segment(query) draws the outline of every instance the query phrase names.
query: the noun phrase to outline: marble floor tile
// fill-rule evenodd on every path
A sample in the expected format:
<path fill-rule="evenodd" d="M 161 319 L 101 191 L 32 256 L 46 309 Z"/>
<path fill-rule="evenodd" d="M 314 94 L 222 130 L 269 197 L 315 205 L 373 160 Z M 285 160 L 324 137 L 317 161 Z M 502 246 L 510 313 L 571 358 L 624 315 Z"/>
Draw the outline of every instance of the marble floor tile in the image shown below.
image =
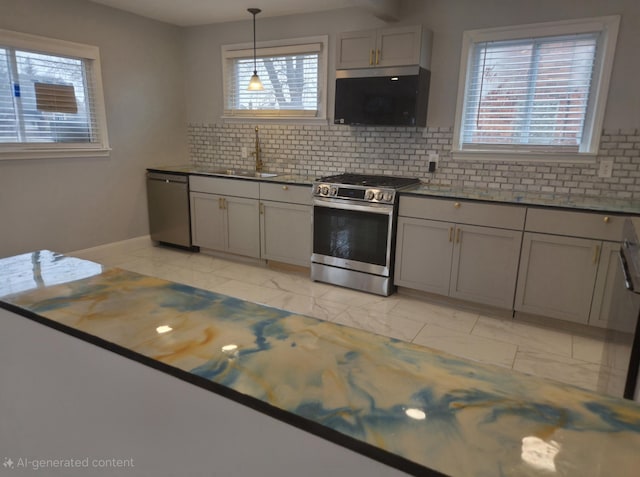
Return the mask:
<path fill-rule="evenodd" d="M 400 295 L 392 312 L 401 315 L 418 322 L 436 325 L 446 328 L 465 333 L 470 333 L 478 320 L 479 314 L 425 301 Z"/>
<path fill-rule="evenodd" d="M 334 286 L 330 286 L 330 289 L 321 296 L 326 300 L 346 304 L 350 306 L 357 306 L 362 307 L 372 305 L 383 302 L 386 297 L 371 294 L 346 288 Z"/>
<path fill-rule="evenodd" d="M 522 372 L 563 382 L 591 390 L 597 389 L 598 380 L 601 369 L 600 365 L 596 363 L 591 363 L 562 355 L 554 354 L 546 352 L 534 351 L 522 351 L 518 350 L 515 361 L 512 369 Z"/>
<path fill-rule="evenodd" d="M 269 275 L 268 279 L 260 284 L 263 286 L 309 297 L 320 297 L 330 292 L 334 288 L 330 285 L 318 282 L 313 282 L 308 277 L 301 274 L 290 272 L 279 272 L 273 271 Z"/>
<path fill-rule="evenodd" d="M 347 326 L 364 330 L 381 335 L 394 338 L 405 341 L 412 341 L 424 325 L 420 323 L 401 316 L 394 316 L 389 314 L 377 313 L 357 307 L 350 307 L 345 311 L 336 316 L 333 322 Z"/>
<path fill-rule="evenodd" d="M 418 334 L 413 341 L 413 343 L 444 351 L 454 355 L 481 362 L 493 364 L 508 368 L 512 367 L 517 348 L 514 344 L 464 333 L 437 325 L 427 324 Z"/>
<path fill-rule="evenodd" d="M 572 339 L 573 344 L 572 349 L 572 357 L 579 360 L 594 363 L 602 363 L 604 350 L 604 340 L 589 337 L 574 335 L 573 334 Z"/>
<path fill-rule="evenodd" d="M 252 283 L 235 280 L 227 280 L 219 285 L 211 287 L 211 291 L 253 302 L 261 304 L 267 304 L 268 301 L 277 299 L 286 293 L 280 290 L 265 287 Z"/>
<path fill-rule="evenodd" d="M 280 295 L 266 301 L 265 304 L 285 310 L 310 316 L 327 321 L 332 321 L 341 313 L 347 309 L 348 305 L 340 303 L 324 300 L 318 297 L 297 294 L 295 293 L 285 292 Z"/>
<path fill-rule="evenodd" d="M 528 323 L 513 321 L 515 320 L 501 319 L 492 317 L 480 316 L 476 324 L 471 332 L 472 335 L 495 339 L 517 345 L 519 350 L 544 351 L 568 356 L 572 356 L 572 336 L 564 332 L 550 329 Z"/>

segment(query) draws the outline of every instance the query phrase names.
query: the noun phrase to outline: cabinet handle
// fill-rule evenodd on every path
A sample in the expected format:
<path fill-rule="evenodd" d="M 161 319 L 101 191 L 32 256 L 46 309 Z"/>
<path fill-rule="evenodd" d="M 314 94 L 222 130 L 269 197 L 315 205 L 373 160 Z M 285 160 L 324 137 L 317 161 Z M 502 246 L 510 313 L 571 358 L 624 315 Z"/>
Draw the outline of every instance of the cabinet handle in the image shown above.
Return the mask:
<path fill-rule="evenodd" d="M 377 49 L 376 52 L 376 59 L 375 64 L 377 65 L 379 64 L 380 54 L 380 49 Z"/>
<path fill-rule="evenodd" d="M 610 222 L 610 218 L 609 216 L 605 216 L 603 219 L 604 224 L 605 223 L 609 223 Z"/>
<path fill-rule="evenodd" d="M 452 242 L 453 238 L 453 232 L 454 228 L 452 227 L 450 227 L 449 230 L 449 236 L 448 241 L 451 242 Z"/>
<path fill-rule="evenodd" d="M 594 249 L 593 262 L 595 264 L 599 263 L 598 262 L 599 257 L 600 253 L 600 245 L 596 245 Z"/>
<path fill-rule="evenodd" d="M 456 243 L 460 243 L 461 237 L 461 230 L 462 229 L 458 228 L 456 230 Z"/>
<path fill-rule="evenodd" d="M 287 185 L 283 185 L 282 188 L 282 190 L 286 190 L 284 191 L 288 190 L 288 186 Z"/>
<path fill-rule="evenodd" d="M 220 197 L 218 201 L 219 201 L 219 209 L 223 209 L 222 200 L 224 200 Z"/>
<path fill-rule="evenodd" d="M 454 203 L 454 208 L 458 209 L 459 208 L 461 207 L 461 203 L 457 202 Z"/>
<path fill-rule="evenodd" d="M 222 208 L 226 210 L 227 208 L 227 202 L 225 198 L 222 198 Z"/>
<path fill-rule="evenodd" d="M 372 48 L 370 51 L 369 65 L 373 65 L 373 57 L 374 51 Z"/>
<path fill-rule="evenodd" d="M 262 215 L 264 215 L 265 208 L 263 203 L 260 203 L 259 209 L 259 213 Z"/>

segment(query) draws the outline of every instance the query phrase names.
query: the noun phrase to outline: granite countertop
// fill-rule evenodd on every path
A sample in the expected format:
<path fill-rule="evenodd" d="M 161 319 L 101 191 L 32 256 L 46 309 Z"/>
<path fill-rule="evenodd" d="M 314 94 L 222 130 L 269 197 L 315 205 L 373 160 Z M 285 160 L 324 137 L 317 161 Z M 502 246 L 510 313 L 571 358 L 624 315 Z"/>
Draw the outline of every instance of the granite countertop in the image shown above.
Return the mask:
<path fill-rule="evenodd" d="M 458 358 L 431 349 L 312 318 L 167 281 L 42 250 L 0 260 L 0 306 L 130 358 L 161 363 L 168 374 L 192 376 L 192 382 L 412 474 L 425 476 L 429 469 L 452 476 L 637 476 L 640 463 L 640 405 L 632 402 L 604 396 L 572 386 Z"/>
<path fill-rule="evenodd" d="M 492 189 L 465 188 L 441 185 L 423 182 L 418 188 L 401 192 L 401 195 L 426 196 L 467 200 L 473 200 L 511 204 L 551 207 L 611 213 L 634 214 L 640 215 L 640 201 L 629 199 L 617 199 L 604 197 L 572 195 L 540 192 L 526 192 Z M 149 170 L 165 172 L 175 172 L 184 174 L 207 175 L 223 177 L 236 177 L 214 172 L 221 167 L 205 167 L 188 164 L 181 165 L 149 167 Z M 268 178 L 244 177 L 240 179 L 279 183 L 311 185 L 317 177 L 288 174 L 283 174 Z"/>
<path fill-rule="evenodd" d="M 215 171 L 220 171 L 224 167 L 206 167 L 189 164 L 183 164 L 181 165 L 158 166 L 150 167 L 146 169 L 151 171 L 168 172 L 193 175 L 202 175 L 220 177 L 243 180 L 257 180 L 263 182 L 284 183 L 298 185 L 311 185 L 316 177 L 290 174 L 279 174 L 273 177 L 264 177 L 238 176 L 220 173 Z"/>
<path fill-rule="evenodd" d="M 629 199 L 618 199 L 603 197 L 573 195 L 537 192 L 524 192 L 488 189 L 461 188 L 424 183 L 417 188 L 402 193 L 406 195 L 415 195 L 484 201 L 524 205 L 553 207 L 629 214 L 640 214 L 640 201 Z"/>

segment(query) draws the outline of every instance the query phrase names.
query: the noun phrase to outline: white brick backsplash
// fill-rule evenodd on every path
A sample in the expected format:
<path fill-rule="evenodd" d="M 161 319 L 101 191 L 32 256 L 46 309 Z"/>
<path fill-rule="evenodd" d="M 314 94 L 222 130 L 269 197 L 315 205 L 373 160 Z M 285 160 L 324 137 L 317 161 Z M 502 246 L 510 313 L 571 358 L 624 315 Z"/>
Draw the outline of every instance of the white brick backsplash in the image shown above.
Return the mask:
<path fill-rule="evenodd" d="M 265 170 L 280 173 L 320 176 L 347 171 L 359 173 L 388 174 L 415 176 L 440 184 L 449 186 L 524 191 L 539 191 L 567 195 L 589 195 L 634 200 L 640 200 L 640 129 L 605 129 L 601 138 L 599 154 L 596 163 L 589 164 L 514 162 L 480 162 L 469 160 L 455 160 L 451 159 L 452 127 L 405 128 L 383 127 L 354 127 L 335 125 L 279 125 L 266 124 L 258 126 Z M 255 136 L 253 124 L 206 124 L 192 123 L 188 126 L 190 161 L 197 165 L 236 168 L 252 168 L 254 164 L 252 156 L 243 159 L 241 155 L 242 147 L 246 147 L 249 152 L 253 151 Z M 614 159 L 612 178 L 598 178 L 599 163 L 602 158 Z M 439 153 L 439 162 L 435 173 L 428 173 L 428 153 Z"/>

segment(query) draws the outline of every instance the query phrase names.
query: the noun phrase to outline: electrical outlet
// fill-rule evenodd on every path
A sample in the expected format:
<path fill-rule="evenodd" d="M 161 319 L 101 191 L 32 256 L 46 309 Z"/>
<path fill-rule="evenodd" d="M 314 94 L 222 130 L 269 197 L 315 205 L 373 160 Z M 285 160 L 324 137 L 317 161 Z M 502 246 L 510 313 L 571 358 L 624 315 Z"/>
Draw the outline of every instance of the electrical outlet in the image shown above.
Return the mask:
<path fill-rule="evenodd" d="M 245 146 L 244 145 L 241 149 L 241 155 L 243 159 L 246 159 L 248 155 L 247 147 Z"/>
<path fill-rule="evenodd" d="M 603 178 L 608 178 L 612 177 L 613 163 L 613 159 L 602 159 L 599 164 L 598 177 Z"/>
<path fill-rule="evenodd" d="M 439 158 L 439 157 L 438 153 L 430 152 L 428 155 L 428 172 L 433 173 L 436 171 L 437 166 Z"/>

